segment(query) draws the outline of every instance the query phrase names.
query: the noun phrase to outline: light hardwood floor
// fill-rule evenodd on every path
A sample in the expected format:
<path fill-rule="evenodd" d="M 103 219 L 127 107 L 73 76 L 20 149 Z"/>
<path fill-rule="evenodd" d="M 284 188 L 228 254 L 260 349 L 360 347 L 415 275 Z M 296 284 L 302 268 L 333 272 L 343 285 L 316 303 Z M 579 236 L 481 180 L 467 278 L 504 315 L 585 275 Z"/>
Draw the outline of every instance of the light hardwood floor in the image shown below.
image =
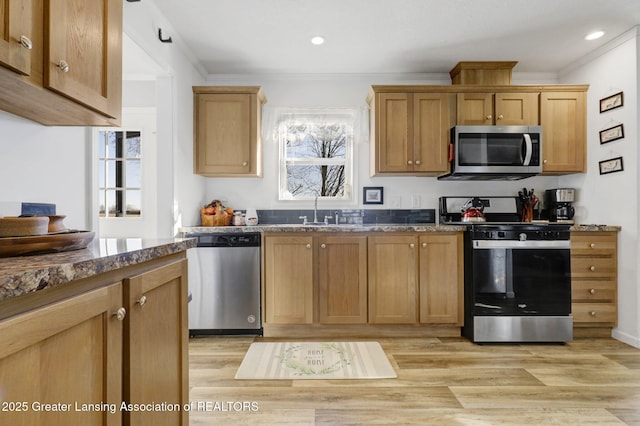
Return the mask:
<path fill-rule="evenodd" d="M 398 375 L 398 379 L 368 380 L 280 380 L 267 381 L 235 380 L 234 375 L 252 341 L 294 340 L 242 337 L 198 337 L 190 339 L 190 398 L 194 408 L 190 415 L 190 425 L 518 425 L 640 425 L 640 350 L 615 340 L 606 338 L 579 338 L 565 345 L 547 344 L 520 344 L 476 345 L 462 338 L 306 339 L 297 340 L 374 340 L 380 342 Z"/>

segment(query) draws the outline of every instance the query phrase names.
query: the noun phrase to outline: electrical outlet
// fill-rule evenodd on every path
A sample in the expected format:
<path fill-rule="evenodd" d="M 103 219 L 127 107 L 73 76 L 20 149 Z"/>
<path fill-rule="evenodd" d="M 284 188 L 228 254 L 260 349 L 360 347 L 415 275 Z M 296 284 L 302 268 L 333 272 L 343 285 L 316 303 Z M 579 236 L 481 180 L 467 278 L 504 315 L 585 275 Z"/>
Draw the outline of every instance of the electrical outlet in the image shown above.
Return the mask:
<path fill-rule="evenodd" d="M 412 195 L 412 208 L 420 208 L 421 200 L 420 201 L 420 197 L 421 196 L 413 194 L 415 195 Z"/>

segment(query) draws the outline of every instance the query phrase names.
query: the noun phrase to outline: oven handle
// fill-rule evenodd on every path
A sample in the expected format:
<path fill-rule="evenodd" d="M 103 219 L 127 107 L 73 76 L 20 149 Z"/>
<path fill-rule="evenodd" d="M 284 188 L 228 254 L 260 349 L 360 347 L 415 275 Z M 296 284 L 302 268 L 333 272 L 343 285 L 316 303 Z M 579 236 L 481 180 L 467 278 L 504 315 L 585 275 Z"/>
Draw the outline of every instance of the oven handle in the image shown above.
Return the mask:
<path fill-rule="evenodd" d="M 531 160 L 533 148 L 531 137 L 529 134 L 525 133 L 524 138 L 526 149 L 525 157 L 523 162 L 523 166 L 529 166 Z"/>
<path fill-rule="evenodd" d="M 530 240 L 526 241 L 498 240 L 474 240 L 472 243 L 473 249 L 570 249 L 570 240 Z"/>

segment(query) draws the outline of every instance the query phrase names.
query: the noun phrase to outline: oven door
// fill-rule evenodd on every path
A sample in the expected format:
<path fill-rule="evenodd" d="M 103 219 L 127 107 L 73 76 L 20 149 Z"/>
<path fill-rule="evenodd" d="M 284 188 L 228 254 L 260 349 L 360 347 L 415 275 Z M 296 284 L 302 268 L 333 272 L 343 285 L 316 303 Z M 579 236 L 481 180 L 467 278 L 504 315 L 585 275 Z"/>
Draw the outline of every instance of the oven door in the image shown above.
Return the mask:
<path fill-rule="evenodd" d="M 473 314 L 479 316 L 563 316 L 571 314 L 570 241 L 491 241 L 473 241 L 473 279 L 474 303 Z"/>

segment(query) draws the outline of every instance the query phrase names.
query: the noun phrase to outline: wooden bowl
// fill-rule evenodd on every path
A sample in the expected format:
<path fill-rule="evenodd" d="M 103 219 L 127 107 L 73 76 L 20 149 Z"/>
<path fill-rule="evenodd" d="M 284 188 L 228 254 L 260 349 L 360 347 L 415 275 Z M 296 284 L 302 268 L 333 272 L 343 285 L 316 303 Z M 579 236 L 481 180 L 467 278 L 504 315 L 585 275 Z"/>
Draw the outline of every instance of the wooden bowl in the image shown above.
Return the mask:
<path fill-rule="evenodd" d="M 4 217 L 0 218 L 0 237 L 15 237 L 26 236 L 43 235 L 48 233 L 49 216 L 34 216 L 32 217 Z"/>

